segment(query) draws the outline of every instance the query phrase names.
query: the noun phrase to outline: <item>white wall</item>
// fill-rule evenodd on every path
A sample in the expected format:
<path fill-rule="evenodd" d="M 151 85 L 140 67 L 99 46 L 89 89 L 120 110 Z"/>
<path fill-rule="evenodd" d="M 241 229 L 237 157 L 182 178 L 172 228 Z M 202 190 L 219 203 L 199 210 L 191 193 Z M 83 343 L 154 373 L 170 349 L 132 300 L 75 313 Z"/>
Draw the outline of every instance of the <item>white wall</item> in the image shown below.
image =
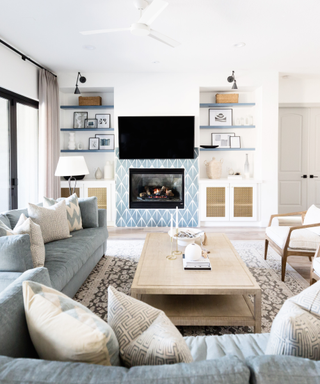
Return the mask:
<path fill-rule="evenodd" d="M 195 115 L 197 128 L 199 125 L 199 117 L 200 87 L 219 87 L 224 88 L 229 85 L 225 80 L 229 73 L 191 74 L 186 73 L 182 74 L 131 74 L 85 73 L 87 80 L 86 84 L 81 85 L 82 92 L 93 88 L 114 87 L 114 102 L 115 128 L 117 128 L 117 115 Z M 256 112 L 259 128 L 257 132 L 256 148 L 254 160 L 255 177 L 262 180 L 261 194 L 262 198 L 261 209 L 261 225 L 267 225 L 270 215 L 277 212 L 278 206 L 278 79 L 278 72 L 254 73 L 237 73 L 237 80 L 238 86 L 252 87 L 256 89 Z M 74 88 L 76 72 L 58 74 L 60 88 Z M 199 146 L 199 134 L 197 131 L 196 140 L 196 146 Z M 200 156 L 200 163 L 204 158 Z"/>
<path fill-rule="evenodd" d="M 281 76 L 279 82 L 279 103 L 301 103 L 305 104 L 312 103 L 310 104 L 316 103 L 320 104 L 320 81 L 319 77 L 309 78 L 311 77 L 304 77 L 290 76 L 284 80 Z"/>
<path fill-rule="evenodd" d="M 38 67 L 27 61 L 23 61 L 20 56 L 4 46 L 0 44 L 0 87 L 33 99 L 38 101 Z"/>

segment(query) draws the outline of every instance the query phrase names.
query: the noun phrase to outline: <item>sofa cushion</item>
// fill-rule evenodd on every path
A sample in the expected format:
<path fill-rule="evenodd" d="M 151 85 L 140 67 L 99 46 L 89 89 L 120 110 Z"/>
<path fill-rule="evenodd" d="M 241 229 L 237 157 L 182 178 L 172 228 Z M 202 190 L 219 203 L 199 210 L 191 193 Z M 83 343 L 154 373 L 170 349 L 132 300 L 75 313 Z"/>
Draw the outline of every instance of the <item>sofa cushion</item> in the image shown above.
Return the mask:
<path fill-rule="evenodd" d="M 318 208 L 314 205 L 312 205 L 307 211 L 305 216 L 303 224 L 306 225 L 311 224 L 315 224 L 320 223 L 320 209 Z M 309 228 L 307 230 L 314 233 L 318 235 L 320 235 L 320 225 L 319 227 Z"/>
<path fill-rule="evenodd" d="M 32 357 L 37 356 L 30 338 L 26 323 L 22 291 L 22 282 L 25 280 L 32 280 L 48 286 L 51 286 L 49 275 L 46 268 L 35 268 L 25 272 L 8 286 L 5 290 L 0 293 L 0 355 L 3 355 L 11 357 Z"/>
<path fill-rule="evenodd" d="M 300 229 L 298 230 L 294 230 L 291 234 L 289 248 L 296 249 L 306 249 L 311 251 L 316 250 L 320 242 L 320 236 L 306 229 Z M 289 232 L 290 227 L 284 226 L 271 226 L 266 228 L 266 232 L 267 236 L 275 242 L 279 247 L 283 249 Z"/>
<path fill-rule="evenodd" d="M 286 301 L 273 321 L 270 335 L 265 354 L 270 355 L 289 355 L 306 358 L 314 360 L 320 360 L 320 281 L 303 291 L 298 295 L 291 298 Z"/>
<path fill-rule="evenodd" d="M 246 361 L 251 373 L 250 378 L 250 383 L 255 384 L 318 384 L 320 381 L 320 362 L 316 362 L 311 360 L 290 356 L 274 356 L 266 355 L 264 356 L 258 356 L 247 358 Z"/>
<path fill-rule="evenodd" d="M 45 248 L 43 239 L 41 229 L 39 225 L 33 222 L 31 218 L 27 218 L 24 214 L 21 214 L 20 218 L 13 231 L 16 234 L 28 234 L 30 238 L 30 247 L 33 263 L 33 265 L 35 268 L 44 266 L 45 256 Z"/>
<path fill-rule="evenodd" d="M 18 278 L 23 273 L 19 272 L 0 272 L 0 292 L 1 292 L 8 286 Z"/>
<path fill-rule="evenodd" d="M 12 229 L 9 218 L 4 214 L 0 214 L 0 221 L 5 224 L 5 225 L 11 229 Z"/>
<path fill-rule="evenodd" d="M 106 226 L 101 228 L 92 228 L 76 231 L 72 233 L 72 238 L 69 238 L 45 244 L 46 254 L 45 267 L 48 268 L 53 288 L 61 291 L 77 273 L 95 251 L 97 249 L 106 241 L 108 232 Z"/>
<path fill-rule="evenodd" d="M 9 220 L 11 228 L 13 229 L 17 223 L 22 213 L 27 217 L 28 217 L 28 209 L 26 208 L 24 209 L 20 209 L 12 210 L 5 212 L 5 215 Z"/>
<path fill-rule="evenodd" d="M 69 225 L 69 231 L 71 232 L 77 230 L 83 229 L 82 224 L 81 213 L 77 195 L 74 192 L 74 194 L 65 199 L 61 199 L 55 200 L 50 198 L 44 197 L 44 207 L 49 207 L 57 203 L 62 200 L 65 200 L 66 203 L 67 217 Z"/>
<path fill-rule="evenodd" d="M 69 226 L 67 218 L 66 208 L 66 204 L 64 200 L 48 208 L 40 207 L 36 205 L 29 203 L 28 206 L 28 215 L 36 224 L 40 225 L 44 242 L 47 243 L 52 241 L 66 238 L 70 236 Z"/>
<path fill-rule="evenodd" d="M 111 327 L 104 321 L 84 306 L 58 291 L 35 282 L 29 281 L 23 281 L 23 289 L 24 305 L 27 323 L 30 335 L 35 348 L 40 358 L 47 360 L 84 362 L 102 365 L 120 365 L 119 350 L 119 345 L 116 337 Z"/>
<path fill-rule="evenodd" d="M 97 197 L 90 197 L 88 198 L 80 198 L 78 199 L 80 207 L 82 220 L 82 225 L 84 229 L 87 228 L 95 228 L 99 226 L 98 217 L 98 210 Z"/>
<path fill-rule="evenodd" d="M 13 230 L 2 221 L 0 219 L 0 237 L 7 236 L 9 236 L 14 235 Z"/>
<path fill-rule="evenodd" d="M 18 235 L 6 236 L 0 237 L 0 271 L 7 272 L 23 272 L 28 269 L 33 268 L 33 264 L 31 252 L 30 247 L 30 239 L 29 235 L 24 234 L 22 235 Z"/>
<path fill-rule="evenodd" d="M 241 361 L 235 357 L 229 356 L 214 360 L 197 362 L 187 364 L 183 363 L 174 365 L 133 367 L 130 370 L 123 367 L 109 367 L 79 363 L 60 362 L 29 359 L 11 359 L 4 356 L 0 356 L 0 381 L 4 383 L 41 384 L 113 384 L 208 384 L 248 384 L 249 380 L 250 372 L 247 366 Z"/>
<path fill-rule="evenodd" d="M 184 338 L 190 351 L 194 361 L 209 360 L 219 358 L 228 355 L 233 355 L 238 357 L 239 359 L 244 360 L 249 356 L 255 356 L 264 355 L 269 337 L 268 332 L 263 334 L 247 334 L 215 336 L 206 336 L 186 337 Z"/>
<path fill-rule="evenodd" d="M 193 361 L 190 351 L 185 342 L 181 334 L 164 313 L 164 312 L 120 292 L 111 286 L 108 287 L 108 322 L 114 330 L 118 339 L 120 346 L 120 355 L 122 360 L 127 367 L 142 365 L 153 365 L 172 364 L 182 362 L 191 362 Z"/>

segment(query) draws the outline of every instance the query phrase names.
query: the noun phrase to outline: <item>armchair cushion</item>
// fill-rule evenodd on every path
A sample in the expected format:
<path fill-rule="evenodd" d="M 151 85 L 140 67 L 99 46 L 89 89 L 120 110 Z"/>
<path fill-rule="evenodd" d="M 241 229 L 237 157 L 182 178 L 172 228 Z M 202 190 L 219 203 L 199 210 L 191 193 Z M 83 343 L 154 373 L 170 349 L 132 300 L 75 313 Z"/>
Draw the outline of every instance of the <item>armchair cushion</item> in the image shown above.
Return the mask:
<path fill-rule="evenodd" d="M 303 224 L 306 225 L 311 224 L 315 224 L 320 223 L 320 209 L 318 208 L 314 205 L 312 205 L 308 210 L 305 216 L 305 218 Z M 308 231 L 310 231 L 318 235 L 320 235 L 320 226 L 318 227 L 308 228 Z"/>
<path fill-rule="evenodd" d="M 320 243 L 320 236 L 312 232 L 307 229 L 300 229 L 292 231 L 290 239 L 289 248 L 294 249 L 300 249 L 313 251 L 317 249 L 317 248 Z M 291 227 L 285 226 L 271 226 L 266 228 L 266 235 L 278 245 L 282 249 L 284 248 L 289 231 Z"/>

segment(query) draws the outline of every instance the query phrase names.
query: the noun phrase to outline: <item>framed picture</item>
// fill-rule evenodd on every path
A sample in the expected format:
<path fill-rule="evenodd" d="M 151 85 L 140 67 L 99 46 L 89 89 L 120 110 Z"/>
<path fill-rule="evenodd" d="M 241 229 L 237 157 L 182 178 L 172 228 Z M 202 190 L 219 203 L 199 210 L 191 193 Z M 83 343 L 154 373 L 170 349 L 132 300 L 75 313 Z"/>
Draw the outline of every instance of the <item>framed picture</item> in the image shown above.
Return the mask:
<path fill-rule="evenodd" d="M 230 148 L 241 148 L 241 145 L 240 136 L 230 136 Z"/>
<path fill-rule="evenodd" d="M 235 133 L 212 133 L 212 145 L 219 145 L 219 148 L 230 148 L 230 138 L 231 136 L 235 136 Z"/>
<path fill-rule="evenodd" d="M 95 137 L 100 139 L 100 149 L 114 149 L 114 135 L 110 134 L 96 134 Z"/>
<path fill-rule="evenodd" d="M 84 123 L 84 127 L 87 128 L 97 128 L 98 123 L 97 119 L 93 118 L 88 118 L 86 119 L 85 119 Z"/>
<path fill-rule="evenodd" d="M 91 137 L 90 139 L 89 137 L 89 148 L 87 149 L 92 150 L 99 150 L 100 148 L 100 139 L 95 137 Z"/>
<path fill-rule="evenodd" d="M 88 112 L 74 112 L 73 124 L 73 128 L 85 128 L 85 120 L 88 119 Z"/>
<path fill-rule="evenodd" d="M 111 115 L 109 114 L 96 114 L 95 117 L 97 119 L 98 123 L 98 128 L 110 128 L 111 122 Z"/>
<path fill-rule="evenodd" d="M 209 109 L 209 125 L 212 126 L 230 126 L 232 125 L 233 117 L 233 110 L 231 109 Z"/>

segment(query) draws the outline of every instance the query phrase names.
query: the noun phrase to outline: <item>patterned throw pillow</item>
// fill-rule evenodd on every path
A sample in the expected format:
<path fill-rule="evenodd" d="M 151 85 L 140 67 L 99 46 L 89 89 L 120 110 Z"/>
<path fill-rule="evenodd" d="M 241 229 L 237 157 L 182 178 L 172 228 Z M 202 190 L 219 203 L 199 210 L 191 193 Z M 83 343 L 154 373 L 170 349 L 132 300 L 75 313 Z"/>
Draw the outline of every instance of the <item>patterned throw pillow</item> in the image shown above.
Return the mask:
<path fill-rule="evenodd" d="M 22 213 L 13 231 L 15 235 L 16 234 L 28 234 L 30 238 L 30 247 L 33 263 L 34 268 L 40 267 L 44 267 L 45 257 L 45 248 L 41 230 L 40 226 L 34 223 L 31 219 L 32 218 L 28 218 Z"/>
<path fill-rule="evenodd" d="M 69 228 L 70 232 L 77 230 L 83 229 L 82 224 L 81 212 L 76 193 L 75 193 L 68 198 L 64 199 L 66 203 L 67 215 L 67 216 L 69 224 Z M 43 203 L 44 207 L 49 207 L 61 201 L 62 199 L 56 200 L 50 198 L 44 197 L 44 199 Z"/>
<path fill-rule="evenodd" d="M 45 243 L 70 237 L 69 225 L 67 220 L 66 205 L 64 200 L 50 207 L 46 208 L 42 207 L 29 203 L 28 206 L 28 215 L 36 224 L 40 225 L 44 242 Z"/>
<path fill-rule="evenodd" d="M 40 358 L 45 360 L 79 362 L 103 365 L 120 365 L 119 352 L 119 345 L 116 337 L 111 327 L 88 309 L 79 303 L 58 291 L 38 283 L 30 281 L 23 281 L 23 296 L 26 318 L 29 332 L 34 346 Z"/>
<path fill-rule="evenodd" d="M 13 230 L 10 228 L 0 220 L 0 237 L 5 236 L 7 236 L 14 235 Z"/>
<path fill-rule="evenodd" d="M 154 365 L 171 364 L 183 362 L 189 363 L 193 361 L 190 351 L 185 341 L 180 333 L 177 329 L 163 312 L 144 303 L 119 292 L 114 288 L 109 285 L 108 292 L 108 322 L 111 326 L 116 334 L 120 347 L 120 356 L 126 367 L 142 365 Z"/>
<path fill-rule="evenodd" d="M 306 358 L 314 360 L 320 360 L 320 281 L 306 289 L 296 296 L 291 298 L 286 301 L 273 321 L 272 327 L 265 354 L 268 355 L 288 355 Z"/>

